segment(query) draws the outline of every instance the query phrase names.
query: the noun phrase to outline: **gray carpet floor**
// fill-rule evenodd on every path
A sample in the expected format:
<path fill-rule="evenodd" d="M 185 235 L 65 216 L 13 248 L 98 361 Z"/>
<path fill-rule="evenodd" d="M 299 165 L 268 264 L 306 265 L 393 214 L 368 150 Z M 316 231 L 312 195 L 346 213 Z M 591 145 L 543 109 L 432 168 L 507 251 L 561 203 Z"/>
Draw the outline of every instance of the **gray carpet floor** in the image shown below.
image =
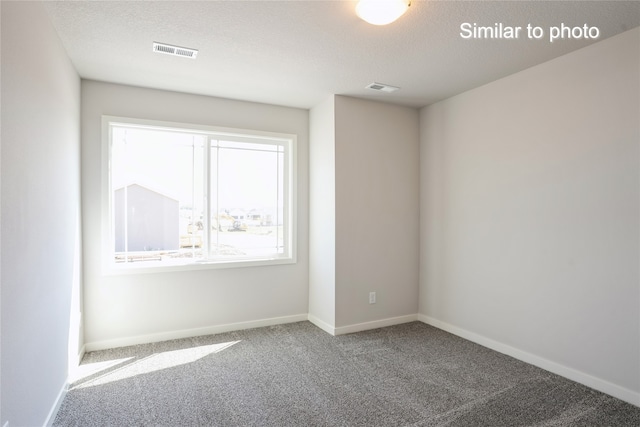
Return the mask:
<path fill-rule="evenodd" d="M 640 408 L 419 322 L 334 337 L 306 322 L 277 326 L 87 353 L 81 368 L 94 371 L 73 383 L 55 419 L 54 426 L 490 426 L 640 426 Z"/>

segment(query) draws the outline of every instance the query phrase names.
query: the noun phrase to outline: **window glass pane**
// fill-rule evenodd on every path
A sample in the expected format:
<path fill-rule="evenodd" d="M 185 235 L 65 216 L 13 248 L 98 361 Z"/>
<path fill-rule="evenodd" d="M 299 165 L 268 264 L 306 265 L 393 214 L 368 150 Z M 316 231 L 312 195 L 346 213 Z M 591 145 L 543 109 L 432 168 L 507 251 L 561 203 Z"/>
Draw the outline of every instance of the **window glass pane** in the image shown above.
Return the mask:
<path fill-rule="evenodd" d="M 113 128 L 111 159 L 111 177 L 114 235 L 114 247 L 117 262 L 126 262 L 148 260 L 159 260 L 165 258 L 201 257 L 202 239 L 201 225 L 203 189 L 202 182 L 203 137 L 186 134 L 143 129 Z"/>
<path fill-rule="evenodd" d="M 278 224 L 277 216 L 282 204 L 278 189 L 279 168 L 277 152 L 224 148 L 213 146 L 212 150 L 217 161 L 217 174 L 211 181 L 216 194 L 213 211 L 226 220 L 217 230 L 218 247 L 212 247 L 212 255 L 229 256 L 253 256 L 274 254 L 278 253 L 278 238 L 282 224 Z"/>

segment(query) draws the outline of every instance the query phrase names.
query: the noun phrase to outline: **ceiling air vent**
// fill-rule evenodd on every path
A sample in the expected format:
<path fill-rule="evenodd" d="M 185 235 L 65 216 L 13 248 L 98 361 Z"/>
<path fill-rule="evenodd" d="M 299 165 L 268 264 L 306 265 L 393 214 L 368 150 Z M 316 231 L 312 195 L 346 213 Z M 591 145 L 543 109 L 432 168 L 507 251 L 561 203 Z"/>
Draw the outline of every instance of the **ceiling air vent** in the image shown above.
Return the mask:
<path fill-rule="evenodd" d="M 368 89 L 389 93 L 394 92 L 400 89 L 401 88 L 385 84 L 373 82 L 365 87 Z"/>
<path fill-rule="evenodd" d="M 185 57 L 195 59 L 198 53 L 198 50 L 189 48 L 175 46 L 163 43 L 153 42 L 153 52 L 160 53 L 177 56 Z"/>

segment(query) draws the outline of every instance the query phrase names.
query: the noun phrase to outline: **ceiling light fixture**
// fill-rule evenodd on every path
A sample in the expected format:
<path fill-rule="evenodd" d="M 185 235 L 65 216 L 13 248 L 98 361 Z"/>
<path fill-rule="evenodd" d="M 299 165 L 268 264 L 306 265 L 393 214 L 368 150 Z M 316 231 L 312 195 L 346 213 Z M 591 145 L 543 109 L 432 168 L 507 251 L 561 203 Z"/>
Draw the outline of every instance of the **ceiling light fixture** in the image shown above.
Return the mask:
<path fill-rule="evenodd" d="M 404 14 L 411 4 L 411 0 L 360 0 L 356 7 L 356 13 L 360 18 L 369 23 L 375 25 L 386 25 L 392 23 Z"/>

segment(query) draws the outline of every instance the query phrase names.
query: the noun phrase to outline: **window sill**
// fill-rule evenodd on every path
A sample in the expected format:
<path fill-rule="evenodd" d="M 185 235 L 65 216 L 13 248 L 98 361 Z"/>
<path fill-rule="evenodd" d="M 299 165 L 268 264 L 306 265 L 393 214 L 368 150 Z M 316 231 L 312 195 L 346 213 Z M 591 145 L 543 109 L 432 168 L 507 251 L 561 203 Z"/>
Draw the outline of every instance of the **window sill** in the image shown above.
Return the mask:
<path fill-rule="evenodd" d="M 149 261 L 140 266 L 140 263 L 112 264 L 104 266 L 103 272 L 105 276 L 113 276 L 143 274 L 151 274 L 173 272 L 183 272 L 205 270 L 210 270 L 236 268 L 259 267 L 278 265 L 295 264 L 296 260 L 292 257 L 283 258 L 247 259 L 212 261 L 206 261 L 183 263 L 176 263 L 168 264 L 161 262 L 157 262 Z"/>

